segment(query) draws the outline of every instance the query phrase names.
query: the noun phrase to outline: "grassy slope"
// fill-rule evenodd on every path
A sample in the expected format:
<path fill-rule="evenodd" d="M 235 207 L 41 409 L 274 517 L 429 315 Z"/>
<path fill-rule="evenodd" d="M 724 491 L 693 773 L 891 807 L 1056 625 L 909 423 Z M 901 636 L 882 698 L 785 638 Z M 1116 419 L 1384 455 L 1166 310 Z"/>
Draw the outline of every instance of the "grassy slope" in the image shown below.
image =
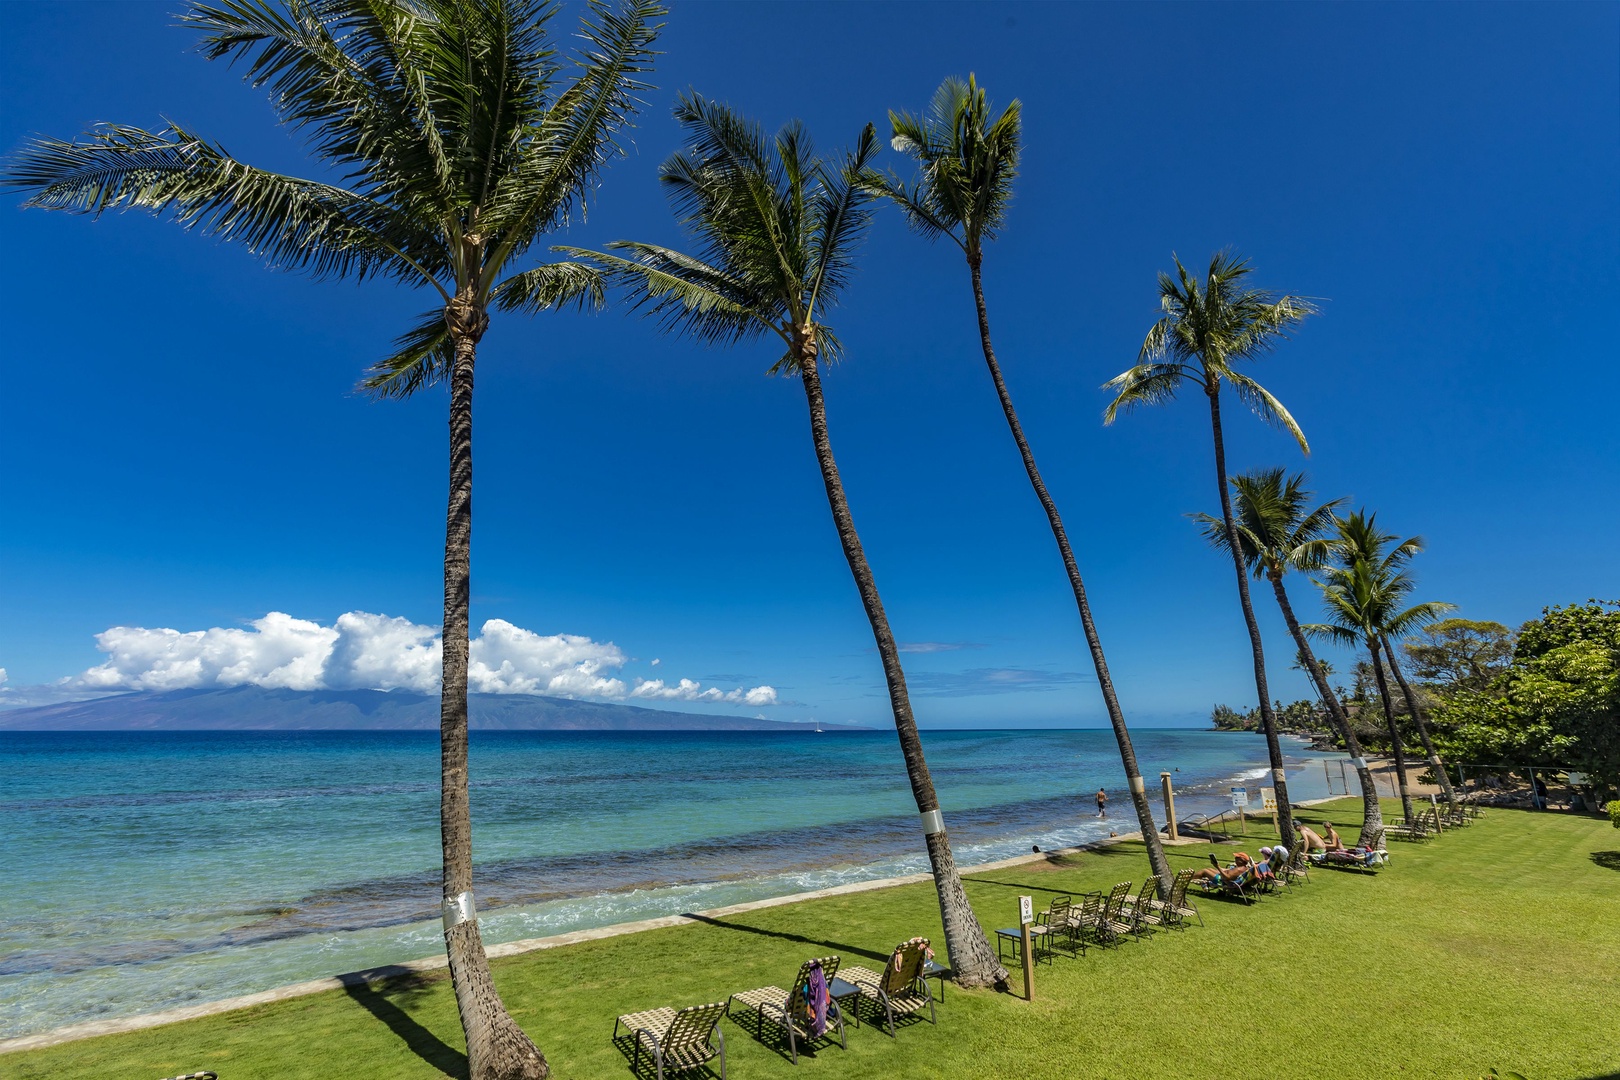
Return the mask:
<path fill-rule="evenodd" d="M 1518 1070 L 1534 1080 L 1620 1076 L 1620 874 L 1590 856 L 1620 847 L 1620 835 L 1596 819 L 1498 810 L 1474 825 L 1423 846 L 1397 845 L 1394 866 L 1376 877 L 1317 869 L 1310 885 L 1248 907 L 1212 899 L 1199 901 L 1207 925 L 1039 967 L 1033 1005 L 1010 995 L 949 988 L 938 1028 L 914 1023 L 893 1040 L 876 1028 L 850 1029 L 848 1052 L 833 1045 L 791 1067 L 784 1054 L 732 1021 L 723 1022 L 733 1077 L 1043 1076 L 1224 1075 L 1479 1077 L 1491 1068 Z M 800 960 L 829 952 L 875 967 L 895 942 L 919 931 L 941 941 L 933 890 L 926 884 L 756 911 L 710 925 L 678 927 L 497 960 L 497 983 L 518 1021 L 539 1038 L 559 1077 L 627 1077 L 627 1061 L 609 1038 L 617 1012 L 722 999 L 730 992 L 790 979 Z M 459 1028 L 447 982 L 440 978 L 360 992 L 334 992 L 155 1029 L 0 1057 L 0 1078 L 151 1078 L 209 1067 L 228 1080 L 292 1080 L 347 1075 L 411 1078 L 465 1075 Z M 967 888 L 988 929 L 1012 924 L 1019 893 L 1081 892 L 1140 877 L 1147 866 L 1139 844 L 1123 844 L 1105 852 L 971 876 Z M 1287 1044 L 1287 1068 L 1241 1068 L 1231 1054 Z M 1207 865 L 1207 846 L 1170 849 L 1174 866 Z M 1330 810 L 1341 831 L 1352 835 L 1357 813 L 1348 799 Z"/>

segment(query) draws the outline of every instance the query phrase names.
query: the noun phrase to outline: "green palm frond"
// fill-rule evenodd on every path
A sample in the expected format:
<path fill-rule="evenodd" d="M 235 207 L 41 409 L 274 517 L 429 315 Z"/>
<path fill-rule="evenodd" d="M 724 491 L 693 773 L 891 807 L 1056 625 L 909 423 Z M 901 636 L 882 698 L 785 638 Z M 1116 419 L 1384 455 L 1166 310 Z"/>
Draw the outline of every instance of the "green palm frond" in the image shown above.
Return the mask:
<path fill-rule="evenodd" d="M 538 266 L 507 278 L 492 291 L 492 301 L 499 310 L 532 313 L 572 306 L 599 309 L 605 305 L 605 285 L 602 273 L 593 266 L 577 262 L 565 261 Z"/>
<path fill-rule="evenodd" d="M 1104 411 L 1104 424 L 1112 424 L 1121 410 L 1128 412 L 1140 406 L 1148 406 L 1160 404 L 1173 398 L 1182 381 L 1194 378 L 1183 364 L 1147 362 L 1139 364 L 1104 384 L 1104 388 L 1117 391 L 1116 395 Z"/>
<path fill-rule="evenodd" d="M 343 188 L 268 172 L 237 161 L 218 146 L 174 125 L 155 133 L 128 126 L 106 125 L 93 129 L 87 142 L 36 138 L 12 155 L 0 184 L 33 193 L 23 205 L 98 216 L 106 211 L 136 208 L 171 216 L 186 228 L 240 244 L 276 267 L 304 270 L 318 277 L 377 274 L 417 281 L 433 281 L 435 238 L 425 229 L 387 207 Z"/>
<path fill-rule="evenodd" d="M 1233 387 L 1239 398 L 1260 418 L 1267 423 L 1285 430 L 1295 438 L 1303 453 L 1310 454 L 1309 446 L 1303 431 L 1285 407 L 1273 395 L 1257 382 L 1248 376 L 1228 369 L 1224 377 Z"/>
<path fill-rule="evenodd" d="M 869 123 L 858 138 L 855 149 L 847 154 L 839 170 L 820 167 L 814 194 L 810 197 L 806 227 L 811 240 L 810 293 L 806 308 L 807 317 L 813 318 L 817 299 L 823 290 L 838 292 L 848 286 L 854 264 L 853 255 L 871 222 L 870 160 L 878 151 L 875 127 Z"/>
<path fill-rule="evenodd" d="M 1235 525 L 1243 539 L 1245 559 L 1259 577 L 1265 571 L 1285 572 L 1290 569 L 1311 572 L 1325 565 L 1336 549 L 1333 541 L 1327 538 L 1336 528 L 1335 511 L 1345 500 L 1334 500 L 1313 508 L 1309 506 L 1313 493 L 1306 488 L 1305 474 L 1287 475 L 1282 468 L 1257 469 L 1231 477 Z M 1208 542 L 1224 551 L 1228 548 L 1223 519 L 1205 514 L 1195 514 Z"/>
<path fill-rule="evenodd" d="M 422 314 L 417 325 L 394 341 L 396 351 L 390 356 L 373 364 L 360 384 L 360 388 L 371 397 L 399 399 L 408 397 L 421 389 L 435 385 L 450 374 L 453 363 L 453 349 L 443 311 L 438 310 Z"/>
<path fill-rule="evenodd" d="M 654 245 L 616 241 L 608 246 L 635 254 L 633 258 L 578 248 L 557 248 L 593 265 L 609 282 L 630 292 L 633 306 L 659 320 L 667 330 L 686 333 L 710 344 L 730 344 L 772 332 L 780 333 L 770 311 L 756 308 L 746 287 L 719 270 L 676 251 Z"/>
<path fill-rule="evenodd" d="M 566 224 L 575 203 L 590 191 L 607 162 L 622 153 L 616 135 L 630 124 L 642 102 L 637 95 L 652 88 L 642 77 L 651 70 L 654 41 L 663 24 L 655 22 L 665 11 L 655 0 L 638 0 L 621 14 L 598 0 L 592 0 L 589 17 L 583 21 L 581 35 L 587 46 L 576 60 L 580 73 L 577 81 L 534 121 L 534 130 L 517 150 L 510 170 L 499 179 L 480 223 L 503 236 L 496 259 L 523 253 L 536 236 Z"/>

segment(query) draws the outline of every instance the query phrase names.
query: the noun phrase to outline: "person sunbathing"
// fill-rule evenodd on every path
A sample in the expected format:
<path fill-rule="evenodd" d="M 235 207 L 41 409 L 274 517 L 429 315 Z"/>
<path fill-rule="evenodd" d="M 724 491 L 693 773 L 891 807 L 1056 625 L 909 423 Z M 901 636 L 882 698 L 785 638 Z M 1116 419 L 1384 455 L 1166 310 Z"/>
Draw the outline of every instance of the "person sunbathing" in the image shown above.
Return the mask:
<path fill-rule="evenodd" d="M 1306 825 L 1296 823 L 1301 842 L 1307 852 L 1319 850 L 1327 851 L 1327 845 L 1322 836 Z"/>
<path fill-rule="evenodd" d="M 1346 847 L 1333 825 L 1329 822 L 1324 822 L 1325 836 L 1325 850 L 1332 851 L 1346 851 Z"/>
<path fill-rule="evenodd" d="M 1274 847 L 1264 847 L 1260 849 L 1262 859 L 1255 867 L 1257 874 L 1263 878 L 1274 878 L 1277 872 L 1285 866 L 1290 853 L 1286 847 L 1280 844 Z"/>
<path fill-rule="evenodd" d="M 1201 869 L 1193 875 L 1193 880 L 1202 882 L 1232 884 L 1239 881 L 1254 869 L 1251 859 L 1246 853 L 1239 852 L 1234 855 L 1234 865 L 1222 869 L 1214 853 L 1210 853 L 1212 868 Z"/>

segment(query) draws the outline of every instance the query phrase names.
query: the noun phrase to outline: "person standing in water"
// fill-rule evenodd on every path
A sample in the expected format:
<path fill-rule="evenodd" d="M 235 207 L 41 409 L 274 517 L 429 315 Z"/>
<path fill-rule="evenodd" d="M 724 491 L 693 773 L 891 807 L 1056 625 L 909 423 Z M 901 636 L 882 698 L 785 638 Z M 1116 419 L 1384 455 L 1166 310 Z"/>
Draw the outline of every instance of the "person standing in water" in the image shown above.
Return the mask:
<path fill-rule="evenodd" d="M 1096 797 L 1099 818 L 1106 818 L 1106 811 L 1107 797 L 1104 789 L 1099 788 Z"/>

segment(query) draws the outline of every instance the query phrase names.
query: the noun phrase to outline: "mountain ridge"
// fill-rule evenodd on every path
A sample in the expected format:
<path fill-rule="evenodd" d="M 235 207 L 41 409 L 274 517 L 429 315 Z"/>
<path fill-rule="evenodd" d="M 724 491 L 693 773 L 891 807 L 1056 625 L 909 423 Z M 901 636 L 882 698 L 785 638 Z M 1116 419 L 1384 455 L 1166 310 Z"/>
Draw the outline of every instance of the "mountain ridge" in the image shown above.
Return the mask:
<path fill-rule="evenodd" d="M 0 730 L 81 730 L 436 730 L 439 726 L 439 696 L 398 690 L 296 690 L 243 687 L 134 692 L 87 700 L 0 711 Z M 469 694 L 469 728 L 475 730 L 631 731 L 714 730 L 810 730 L 809 724 L 702 713 L 688 713 L 637 706 L 535 695 Z M 858 725 L 819 725 L 840 730 L 871 730 Z"/>

